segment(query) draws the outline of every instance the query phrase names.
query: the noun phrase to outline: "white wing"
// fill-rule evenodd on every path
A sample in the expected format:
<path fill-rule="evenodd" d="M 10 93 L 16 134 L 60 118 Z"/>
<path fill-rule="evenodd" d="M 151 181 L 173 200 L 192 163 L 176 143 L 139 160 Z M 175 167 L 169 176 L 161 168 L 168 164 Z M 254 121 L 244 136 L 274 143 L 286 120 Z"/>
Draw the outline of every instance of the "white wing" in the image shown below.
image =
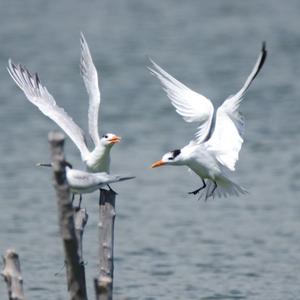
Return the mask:
<path fill-rule="evenodd" d="M 64 111 L 64 109 L 58 106 L 55 101 L 51 94 L 47 91 L 46 87 L 42 86 L 39 79 L 36 73 L 33 77 L 26 68 L 19 65 L 14 64 L 9 60 L 7 69 L 11 77 L 24 93 L 29 101 L 36 106 L 37 106 L 42 113 L 51 119 L 68 135 L 78 148 L 84 161 L 89 153 L 88 149 L 85 142 L 83 133 L 79 126 L 75 124 L 71 117 Z"/>
<path fill-rule="evenodd" d="M 80 37 L 81 47 L 81 52 L 80 67 L 81 75 L 84 81 L 85 86 L 87 90 L 89 97 L 88 123 L 89 127 L 89 133 L 95 145 L 98 145 L 100 141 L 98 127 L 98 123 L 100 100 L 100 92 L 98 84 L 98 78 L 97 71 L 94 65 L 89 49 L 88 45 L 84 37 L 83 33 L 81 33 L 81 39 Z"/>
<path fill-rule="evenodd" d="M 239 152 L 243 142 L 244 126 L 244 122 L 242 117 L 238 110 L 241 102 L 246 91 L 261 69 L 265 61 L 267 54 L 264 42 L 262 48 L 256 63 L 253 69 L 242 88 L 238 93 L 225 100 L 221 106 L 217 109 L 215 128 L 210 139 L 208 140 L 206 144 L 211 151 L 214 151 L 219 162 L 231 170 L 235 170 L 235 164 L 238 159 Z"/>
<path fill-rule="evenodd" d="M 214 109 L 211 101 L 202 95 L 195 92 L 177 80 L 169 74 L 154 62 L 150 58 L 153 68 L 148 68 L 152 74 L 158 78 L 176 110 L 183 118 L 187 122 L 199 122 L 200 124 L 197 131 L 195 135 L 197 143 L 200 143 L 206 140 L 210 135 L 211 126 L 213 118 Z"/>

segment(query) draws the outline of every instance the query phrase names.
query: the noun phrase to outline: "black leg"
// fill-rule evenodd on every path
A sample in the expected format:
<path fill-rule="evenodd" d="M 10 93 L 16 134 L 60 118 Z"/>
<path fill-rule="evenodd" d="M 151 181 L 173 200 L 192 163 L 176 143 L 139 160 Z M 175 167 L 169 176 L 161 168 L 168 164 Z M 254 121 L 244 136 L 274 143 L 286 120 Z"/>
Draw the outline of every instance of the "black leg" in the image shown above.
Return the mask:
<path fill-rule="evenodd" d="M 111 188 L 109 184 L 107 184 L 108 187 L 110 191 L 111 191 L 117 195 L 118 193 L 114 190 Z"/>
<path fill-rule="evenodd" d="M 72 198 L 71 200 L 72 206 L 75 198 L 75 193 L 72 193 Z"/>
<path fill-rule="evenodd" d="M 77 207 L 81 208 L 82 194 L 80 194 L 79 201 L 79 206 Z"/>
<path fill-rule="evenodd" d="M 195 194 L 197 194 L 206 187 L 206 183 L 205 183 L 204 179 L 201 178 L 203 185 L 203 186 L 193 191 L 188 193 L 189 194 L 197 195 Z"/>
<path fill-rule="evenodd" d="M 205 200 L 206 202 L 209 197 L 213 197 L 214 199 L 214 193 L 217 187 L 217 185 L 216 181 L 213 180 L 214 186 L 210 194 L 206 196 Z"/>

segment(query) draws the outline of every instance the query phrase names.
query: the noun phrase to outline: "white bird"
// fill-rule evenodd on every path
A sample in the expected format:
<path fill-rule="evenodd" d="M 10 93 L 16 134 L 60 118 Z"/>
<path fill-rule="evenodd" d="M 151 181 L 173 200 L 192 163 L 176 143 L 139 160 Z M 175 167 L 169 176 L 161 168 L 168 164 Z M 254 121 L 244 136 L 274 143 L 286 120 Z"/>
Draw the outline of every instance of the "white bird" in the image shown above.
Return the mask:
<path fill-rule="evenodd" d="M 215 111 L 213 106 L 210 100 L 202 95 L 195 92 L 177 80 L 150 59 L 153 66 L 148 68 L 152 74 L 158 78 L 176 110 L 183 118 L 187 122 L 198 122 L 199 126 L 194 139 L 187 145 L 181 149 L 174 150 L 163 155 L 162 159 L 152 164 L 152 168 L 167 165 L 184 165 L 188 167 L 198 175 L 202 180 L 202 186 L 196 190 L 189 193 L 195 195 L 204 189 L 200 197 L 204 194 L 205 200 L 214 195 L 222 196 L 244 194 L 246 190 L 229 179 L 228 171 L 234 171 L 240 150 L 243 142 L 244 122 L 242 117 L 238 110 L 241 102 L 248 88 L 261 69 L 265 61 L 267 54 L 265 43 L 263 43 L 260 53 L 252 71 L 241 89 L 234 95 L 228 97 L 219 108 Z"/>
<path fill-rule="evenodd" d="M 66 178 L 73 196 L 72 201 L 74 200 L 74 194 L 80 194 L 79 207 L 82 199 L 82 194 L 91 193 L 112 183 L 133 179 L 135 178 L 134 176 L 124 175 L 111 175 L 105 172 L 90 173 L 88 172 L 76 169 L 73 169 L 71 164 L 65 161 Z M 38 163 L 37 166 L 52 167 L 52 163 Z"/>
<path fill-rule="evenodd" d="M 81 32 L 81 53 L 80 68 L 82 77 L 89 96 L 88 124 L 89 132 L 95 146 L 94 151 L 89 151 L 86 142 L 83 131 L 63 109 L 57 105 L 55 99 L 41 83 L 37 74 L 31 75 L 29 71 L 24 67 L 20 65 L 16 65 L 9 59 L 7 69 L 10 75 L 23 92 L 29 101 L 37 107 L 45 115 L 55 122 L 71 139 L 80 151 L 82 159 L 86 165 L 89 172 L 105 172 L 109 173 L 110 167 L 110 151 L 113 145 L 119 142 L 121 138 L 114 134 L 110 133 L 104 134 L 100 139 L 98 128 L 98 114 L 100 103 L 100 93 L 98 85 L 98 78 L 97 71 L 93 63 L 89 48 L 83 35 Z"/>

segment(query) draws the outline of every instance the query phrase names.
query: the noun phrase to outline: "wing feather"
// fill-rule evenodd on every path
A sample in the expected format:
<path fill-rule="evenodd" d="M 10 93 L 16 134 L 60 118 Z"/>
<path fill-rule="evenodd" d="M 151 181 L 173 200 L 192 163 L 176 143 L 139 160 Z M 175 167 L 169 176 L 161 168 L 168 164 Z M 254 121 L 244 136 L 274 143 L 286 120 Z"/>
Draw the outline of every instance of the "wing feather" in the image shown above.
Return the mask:
<path fill-rule="evenodd" d="M 198 122 L 199 126 L 197 131 L 195 135 L 197 143 L 200 143 L 206 140 L 210 134 L 211 127 L 213 118 L 214 110 L 213 106 L 210 100 L 202 95 L 195 92 L 180 82 L 169 74 L 158 65 L 154 61 L 150 59 L 153 67 L 147 67 L 153 75 L 159 79 L 161 83 L 177 113 L 181 115 L 186 122 Z"/>
<path fill-rule="evenodd" d="M 84 36 L 82 32 L 80 39 L 81 47 L 80 72 L 82 77 L 89 96 L 88 122 L 89 128 L 89 133 L 95 145 L 98 145 L 100 141 L 99 135 L 98 122 L 99 114 L 100 98 L 101 100 L 100 92 L 98 84 L 98 76 L 97 71 L 93 62 L 89 48 Z"/>
<path fill-rule="evenodd" d="M 24 67 L 20 65 L 16 65 L 9 59 L 7 69 L 11 77 L 24 93 L 28 100 L 37 107 L 38 107 L 41 112 L 55 122 L 71 139 L 80 151 L 83 160 L 85 160 L 89 153 L 88 149 L 85 142 L 84 135 L 81 129 L 66 112 L 62 108 L 57 105 L 53 97 L 44 86 L 41 85 L 39 78 L 37 74 L 31 75 L 29 71 Z"/>
<path fill-rule="evenodd" d="M 215 127 L 211 137 L 206 144 L 211 151 L 214 151 L 219 162 L 231 170 L 235 170 L 235 164 L 238 159 L 240 150 L 243 142 L 244 128 L 244 120 L 239 111 L 239 106 L 248 88 L 261 69 L 265 61 L 267 54 L 265 42 L 264 44 L 263 42 L 261 51 L 255 64 L 251 72 L 243 86 L 236 94 L 226 99 L 221 106 L 217 109 Z"/>

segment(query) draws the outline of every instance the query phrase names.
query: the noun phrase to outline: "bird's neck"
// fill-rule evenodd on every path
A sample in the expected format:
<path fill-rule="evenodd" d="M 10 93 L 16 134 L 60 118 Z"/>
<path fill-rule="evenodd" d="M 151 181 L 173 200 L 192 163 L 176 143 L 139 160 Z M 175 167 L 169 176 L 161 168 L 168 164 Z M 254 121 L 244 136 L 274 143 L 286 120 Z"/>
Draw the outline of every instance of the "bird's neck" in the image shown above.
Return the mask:
<path fill-rule="evenodd" d="M 110 165 L 110 153 L 111 147 L 107 146 L 104 146 L 100 144 L 92 151 L 89 158 L 86 163 L 87 165 L 87 170 L 90 172 L 105 172 L 109 173 Z"/>

